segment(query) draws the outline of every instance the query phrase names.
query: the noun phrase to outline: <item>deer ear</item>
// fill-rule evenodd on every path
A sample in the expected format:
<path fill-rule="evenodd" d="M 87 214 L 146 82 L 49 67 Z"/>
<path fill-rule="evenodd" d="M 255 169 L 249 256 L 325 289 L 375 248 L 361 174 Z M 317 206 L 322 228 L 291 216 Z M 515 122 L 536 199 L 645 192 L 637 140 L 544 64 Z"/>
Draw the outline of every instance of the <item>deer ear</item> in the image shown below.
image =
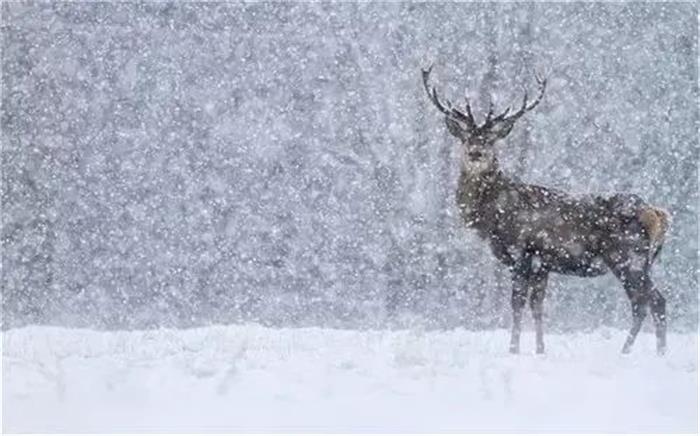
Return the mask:
<path fill-rule="evenodd" d="M 468 132 L 461 126 L 459 122 L 449 117 L 446 117 L 445 120 L 448 131 L 454 136 L 460 139 L 466 138 Z"/>

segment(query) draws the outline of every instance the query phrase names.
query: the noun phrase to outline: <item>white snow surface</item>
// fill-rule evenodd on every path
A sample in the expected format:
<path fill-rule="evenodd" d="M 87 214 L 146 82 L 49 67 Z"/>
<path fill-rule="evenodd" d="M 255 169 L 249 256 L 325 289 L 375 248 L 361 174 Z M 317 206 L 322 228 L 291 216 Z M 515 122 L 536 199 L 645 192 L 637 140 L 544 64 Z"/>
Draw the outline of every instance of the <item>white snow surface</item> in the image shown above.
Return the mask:
<path fill-rule="evenodd" d="M 523 333 L 521 356 L 507 354 L 507 331 L 429 331 L 417 330 L 357 331 L 314 328 L 274 329 L 248 324 L 244 326 L 221 326 L 184 330 L 125 331 L 107 332 L 49 327 L 27 327 L 3 332 L 3 431 L 8 432 L 292 432 L 640 432 L 698 432 L 697 334 L 670 334 L 667 356 L 656 357 L 652 334 L 641 334 L 631 356 L 618 353 L 625 336 L 624 331 L 604 329 L 589 333 L 546 335 L 548 351 L 544 356 L 535 355 L 532 333 Z"/>

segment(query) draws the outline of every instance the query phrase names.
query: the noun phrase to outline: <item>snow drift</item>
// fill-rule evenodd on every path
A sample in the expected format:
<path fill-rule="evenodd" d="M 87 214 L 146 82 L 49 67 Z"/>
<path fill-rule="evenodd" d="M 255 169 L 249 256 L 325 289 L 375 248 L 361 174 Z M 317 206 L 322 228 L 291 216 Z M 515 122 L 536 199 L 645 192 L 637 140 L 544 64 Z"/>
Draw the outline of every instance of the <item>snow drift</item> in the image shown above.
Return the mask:
<path fill-rule="evenodd" d="M 670 334 L 668 356 L 656 357 L 653 335 L 641 334 L 631 356 L 618 353 L 625 333 L 618 330 L 599 330 L 592 333 L 548 336 L 548 355 L 532 355 L 534 337 L 524 334 L 522 356 L 507 354 L 507 331 L 348 331 L 313 328 L 295 329 L 271 329 L 258 326 L 232 326 L 179 330 L 101 332 L 48 327 L 29 327 L 3 332 L 3 432 L 212 432 L 216 431 L 391 432 L 581 431 L 590 432 L 697 432 L 697 334 Z"/>

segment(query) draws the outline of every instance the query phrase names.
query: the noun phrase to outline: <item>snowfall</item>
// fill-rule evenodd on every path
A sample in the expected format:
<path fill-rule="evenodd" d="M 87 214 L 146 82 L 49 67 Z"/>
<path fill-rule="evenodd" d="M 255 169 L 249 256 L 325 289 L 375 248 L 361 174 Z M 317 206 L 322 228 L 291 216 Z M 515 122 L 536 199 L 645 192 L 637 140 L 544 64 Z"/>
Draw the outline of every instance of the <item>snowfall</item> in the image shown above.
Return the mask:
<path fill-rule="evenodd" d="M 619 350 L 625 334 L 622 330 L 601 329 L 586 333 L 547 335 L 547 355 L 535 355 L 533 332 L 523 332 L 521 355 L 507 353 L 507 331 L 427 330 L 337 330 L 316 328 L 276 329 L 253 325 L 236 325 L 183 330 L 119 331 L 110 332 L 52 327 L 25 327 L 2 332 L 4 432 L 259 432 L 647 432 L 698 432 L 698 336 L 694 334 L 670 334 L 668 355 L 657 357 L 652 333 L 641 334 L 631 355 L 621 355 Z"/>

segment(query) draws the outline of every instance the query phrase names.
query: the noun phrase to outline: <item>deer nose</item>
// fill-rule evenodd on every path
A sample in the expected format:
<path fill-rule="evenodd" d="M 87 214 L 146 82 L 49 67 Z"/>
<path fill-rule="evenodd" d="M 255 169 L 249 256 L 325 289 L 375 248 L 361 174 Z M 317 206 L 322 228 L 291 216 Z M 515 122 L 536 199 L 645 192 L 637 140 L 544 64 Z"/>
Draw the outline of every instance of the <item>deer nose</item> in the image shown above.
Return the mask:
<path fill-rule="evenodd" d="M 468 152 L 469 159 L 475 160 L 480 159 L 483 155 L 484 154 L 480 151 L 472 151 Z"/>

